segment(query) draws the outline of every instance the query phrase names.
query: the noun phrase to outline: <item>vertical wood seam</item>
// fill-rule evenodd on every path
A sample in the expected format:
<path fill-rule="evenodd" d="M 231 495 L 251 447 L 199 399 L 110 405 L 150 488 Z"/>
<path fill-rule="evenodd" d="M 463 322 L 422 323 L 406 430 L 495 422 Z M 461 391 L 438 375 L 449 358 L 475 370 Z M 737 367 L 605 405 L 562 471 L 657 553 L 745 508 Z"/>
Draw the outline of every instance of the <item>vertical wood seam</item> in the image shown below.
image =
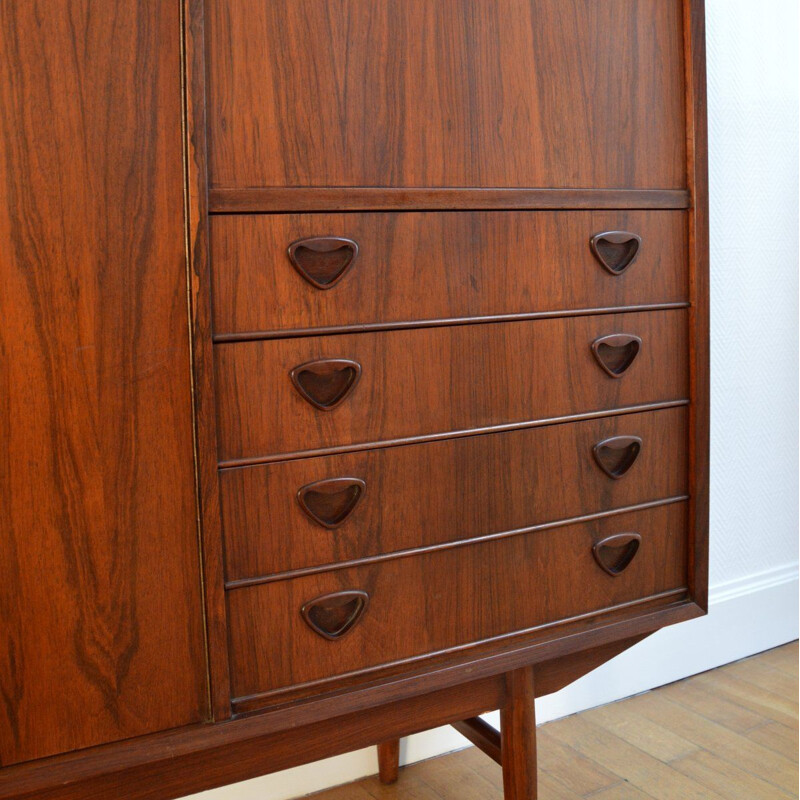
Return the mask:
<path fill-rule="evenodd" d="M 194 310 L 192 301 L 191 262 L 191 206 L 189 178 L 189 134 L 186 41 L 187 32 L 185 1 L 176 0 L 179 7 L 179 18 L 181 109 L 181 129 L 184 217 L 184 244 L 189 360 L 189 374 L 192 420 L 192 439 L 195 500 L 196 539 L 198 547 L 198 560 L 206 681 L 206 719 L 213 719 L 213 706 L 211 684 L 211 673 L 205 572 L 200 482 L 196 392 L 194 366 L 194 343 L 193 328 Z"/>

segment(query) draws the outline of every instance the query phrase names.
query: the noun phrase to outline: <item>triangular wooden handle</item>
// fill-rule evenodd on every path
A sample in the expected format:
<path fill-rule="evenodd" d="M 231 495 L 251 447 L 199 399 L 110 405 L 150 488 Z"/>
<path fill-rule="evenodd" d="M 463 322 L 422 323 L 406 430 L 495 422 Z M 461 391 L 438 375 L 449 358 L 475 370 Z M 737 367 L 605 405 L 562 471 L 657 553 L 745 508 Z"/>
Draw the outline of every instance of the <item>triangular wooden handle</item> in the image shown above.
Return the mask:
<path fill-rule="evenodd" d="M 303 511 L 315 522 L 325 528 L 334 529 L 343 524 L 354 511 L 363 496 L 366 486 L 363 479 L 348 477 L 321 480 L 304 486 L 297 493 L 298 502 Z"/>
<path fill-rule="evenodd" d="M 317 289 L 325 290 L 333 288 L 344 276 L 354 263 L 359 253 L 359 246 L 355 241 L 342 237 L 326 236 L 302 239 L 291 244 L 288 249 L 288 255 L 292 264 L 300 275 Z"/>
<path fill-rule="evenodd" d="M 639 252 L 642 240 L 640 236 L 634 233 L 623 231 L 607 231 L 593 235 L 590 240 L 590 245 L 592 252 L 603 267 L 613 275 L 621 275 L 633 264 Z"/>
<path fill-rule="evenodd" d="M 596 339 L 592 344 L 591 348 L 600 367 L 610 376 L 614 378 L 620 378 L 631 366 L 641 349 L 642 341 L 640 337 L 628 334 L 613 334 Z"/>
<path fill-rule="evenodd" d="M 637 533 L 620 533 L 603 539 L 593 545 L 593 554 L 598 565 L 609 575 L 616 577 L 622 573 L 630 564 L 638 552 L 642 537 Z"/>
<path fill-rule="evenodd" d="M 320 410 L 329 411 L 333 409 L 346 399 L 356 386 L 361 373 L 361 366 L 357 362 L 347 359 L 320 359 L 297 366 L 290 373 L 291 380 L 299 393 L 305 400 Z"/>
<path fill-rule="evenodd" d="M 616 479 L 622 478 L 630 469 L 638 457 L 641 450 L 642 442 L 641 437 L 631 436 L 615 436 L 597 443 L 593 448 L 593 454 L 596 462 L 603 472 L 611 478 Z"/>
<path fill-rule="evenodd" d="M 340 639 L 354 627 L 363 614 L 368 604 L 369 596 L 366 592 L 358 590 L 349 590 L 324 595 L 311 600 L 302 607 L 301 612 L 304 619 L 313 631 L 324 638 L 331 640 Z"/>

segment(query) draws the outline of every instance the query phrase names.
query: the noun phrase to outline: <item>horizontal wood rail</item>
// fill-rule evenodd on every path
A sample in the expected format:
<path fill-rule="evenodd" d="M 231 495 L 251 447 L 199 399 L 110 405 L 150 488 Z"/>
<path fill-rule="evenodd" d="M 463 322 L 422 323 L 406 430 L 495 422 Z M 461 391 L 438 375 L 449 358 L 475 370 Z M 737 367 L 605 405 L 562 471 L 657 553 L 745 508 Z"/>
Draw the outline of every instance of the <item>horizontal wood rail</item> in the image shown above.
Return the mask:
<path fill-rule="evenodd" d="M 689 191 L 681 189 L 549 189 L 537 188 L 375 187 L 267 187 L 225 188 L 211 188 L 209 196 L 210 213 L 279 213 L 325 211 L 473 210 L 490 209 L 502 210 L 521 209 L 542 210 L 563 209 L 567 210 L 622 209 L 686 209 L 690 207 Z"/>
<path fill-rule="evenodd" d="M 218 462 L 218 469 L 239 468 L 298 459 L 398 446 L 516 430 L 561 423 L 603 418 L 612 416 L 686 406 L 690 403 L 689 398 L 662 402 L 650 403 L 583 413 L 494 425 L 462 430 L 458 430 L 412 436 L 394 439 L 355 443 L 354 444 L 225 460 Z"/>
<path fill-rule="evenodd" d="M 227 581 L 225 585 L 225 590 L 232 590 L 319 573 L 366 565 L 401 558 L 412 557 L 425 553 L 456 548 L 493 540 L 506 538 L 596 520 L 627 513 L 644 510 L 689 500 L 689 495 L 678 495 L 661 499 L 543 523 L 522 528 L 486 534 L 481 536 L 432 544 L 410 549 L 392 551 L 358 559 L 353 559 L 291 570 L 273 574 Z"/>
<path fill-rule="evenodd" d="M 271 339 L 395 330 L 413 328 L 422 328 L 502 322 L 511 322 L 554 318 L 671 310 L 691 307 L 689 302 L 664 303 L 626 306 L 552 310 L 497 315 L 413 320 L 397 322 L 381 322 L 307 328 L 297 328 L 282 330 L 252 331 L 214 334 L 213 339 L 215 344 Z"/>

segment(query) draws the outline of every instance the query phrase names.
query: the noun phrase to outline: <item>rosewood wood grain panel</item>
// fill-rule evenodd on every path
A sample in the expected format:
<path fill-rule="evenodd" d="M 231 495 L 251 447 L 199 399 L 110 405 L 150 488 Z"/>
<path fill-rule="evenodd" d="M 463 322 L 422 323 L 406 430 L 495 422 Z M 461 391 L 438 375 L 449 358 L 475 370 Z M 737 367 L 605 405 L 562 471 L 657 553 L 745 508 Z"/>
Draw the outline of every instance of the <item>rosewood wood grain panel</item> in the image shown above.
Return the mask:
<path fill-rule="evenodd" d="M 681 212 L 615 211 L 605 212 L 450 212 L 218 216 L 211 218 L 211 237 L 215 334 L 251 334 L 376 323 L 450 319 L 547 311 L 688 302 L 686 213 Z M 286 252 L 290 244 L 309 237 L 342 236 L 358 243 L 358 256 L 332 289 L 320 289 L 299 275 Z M 622 229 L 643 237 L 635 263 L 622 275 L 611 275 L 591 252 L 590 241 L 595 234 Z M 329 262 L 333 269 L 345 249 L 316 257 L 319 263 Z"/>
<path fill-rule="evenodd" d="M 233 590 L 228 593 L 232 684 L 235 696 L 253 695 L 437 651 L 551 623 L 561 619 L 684 586 L 686 582 L 686 503 L 680 503 L 558 529 L 359 567 Z M 356 625 L 341 639 L 332 643 L 317 634 L 302 619 L 300 607 L 317 597 L 350 589 L 369 593 L 369 604 Z M 593 542 L 628 530 L 640 533 L 643 540 L 636 557 L 622 574 L 612 578 L 598 567 L 592 555 Z"/>
<path fill-rule="evenodd" d="M 221 471 L 220 478 L 225 536 L 227 580 L 243 579 L 505 531 L 567 518 L 686 494 L 687 490 L 687 412 L 684 407 L 659 411 L 406 446 L 388 448 Z M 297 497 L 298 490 L 322 480 L 354 476 L 366 484 L 354 511 L 334 530 L 326 529 L 303 512 Z M 623 434 L 640 436 L 643 449 L 627 474 L 619 480 L 610 479 L 598 466 L 591 451 L 598 442 Z"/>
<path fill-rule="evenodd" d="M 206 161 L 204 77 L 205 73 L 203 19 L 204 0 L 181 0 L 185 73 L 184 98 L 186 121 L 184 136 L 186 175 L 186 241 L 187 245 L 189 306 L 192 328 L 192 355 L 193 401 L 195 416 L 195 457 L 198 515 L 200 523 L 211 714 L 216 721 L 230 717 L 228 674 L 226 606 L 224 596 L 222 540 L 216 460 L 208 455 L 217 452 L 210 289 L 211 281 L 208 248 L 208 218 Z"/>
<path fill-rule="evenodd" d="M 688 397 L 686 310 L 664 311 L 502 323 L 223 344 L 216 346 L 217 391 L 221 462 L 307 450 L 469 429 L 499 423 L 511 423 Z M 332 411 L 321 411 L 303 398 L 289 379 L 292 369 L 316 359 L 349 359 L 361 365 L 360 379 L 347 398 Z M 634 334 L 642 339 L 641 350 L 628 371 L 620 378 L 609 377 L 596 361 L 590 346 L 597 338 L 616 333 Z"/>
<path fill-rule="evenodd" d="M 681 0 L 537 0 L 463 0 L 389 0 L 380 3 L 362 0 L 209 0 L 207 7 L 209 140 L 209 165 L 212 187 L 295 186 L 520 187 L 685 188 L 684 87 Z"/>
<path fill-rule="evenodd" d="M 190 723 L 208 715 L 194 491 L 183 213 L 179 4 L 122 1 L 108 2 L 0 3 L 0 242 L 4 262 L 0 275 L 0 454 L 0 762 L 8 764 Z"/>

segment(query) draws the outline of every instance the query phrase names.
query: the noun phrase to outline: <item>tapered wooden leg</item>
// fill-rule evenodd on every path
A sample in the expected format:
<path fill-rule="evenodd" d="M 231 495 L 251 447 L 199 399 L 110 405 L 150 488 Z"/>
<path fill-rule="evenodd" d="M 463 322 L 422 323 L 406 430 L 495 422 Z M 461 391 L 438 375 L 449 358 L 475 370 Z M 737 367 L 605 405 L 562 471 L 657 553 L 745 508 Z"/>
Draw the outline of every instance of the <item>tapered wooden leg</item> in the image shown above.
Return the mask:
<path fill-rule="evenodd" d="M 501 756 L 504 790 L 504 800 L 537 800 L 537 790 L 536 730 L 535 726 L 534 693 L 534 671 L 532 667 L 512 671 L 506 676 L 508 697 L 505 707 L 501 709 Z"/>
<path fill-rule="evenodd" d="M 391 784 L 396 782 L 398 778 L 399 760 L 399 739 L 396 739 L 378 744 L 379 779 L 382 784 Z"/>

